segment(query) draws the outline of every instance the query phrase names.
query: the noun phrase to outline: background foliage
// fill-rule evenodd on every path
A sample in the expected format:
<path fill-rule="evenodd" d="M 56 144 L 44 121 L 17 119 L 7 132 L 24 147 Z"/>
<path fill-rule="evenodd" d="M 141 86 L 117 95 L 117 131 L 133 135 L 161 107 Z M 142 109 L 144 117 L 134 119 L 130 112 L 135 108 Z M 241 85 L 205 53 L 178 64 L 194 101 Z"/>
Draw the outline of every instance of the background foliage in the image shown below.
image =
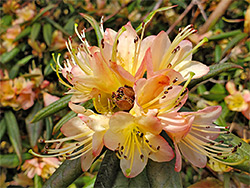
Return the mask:
<path fill-rule="evenodd" d="M 54 187 L 53 183 L 59 187 L 68 184 L 72 184 L 68 187 L 93 187 L 103 156 L 97 159 L 89 171 L 83 173 L 75 166 L 79 166 L 79 161 L 64 163 L 60 168 L 70 169 L 75 168 L 74 172 L 69 172 L 57 179 L 50 178 L 46 183 L 46 178 L 36 175 L 32 179 L 28 180 L 18 174 L 26 170 L 21 167 L 27 160 L 34 158 L 27 152 L 31 148 L 35 151 L 42 151 L 43 145 L 37 142 L 41 138 L 56 138 L 60 133 L 59 128 L 69 119 L 76 115 L 72 112 L 68 112 L 67 104 L 69 96 L 63 97 L 67 89 L 59 83 L 56 74 L 53 70 L 53 62 L 52 53 L 62 53 L 62 59 L 67 57 L 67 51 L 64 43 L 70 35 L 79 43 L 74 32 L 74 24 L 78 23 L 80 29 L 86 28 L 87 39 L 94 46 L 97 42 L 93 29 L 89 23 L 83 19 L 80 13 L 85 13 L 92 16 L 98 21 L 104 15 L 104 28 L 111 28 L 117 31 L 120 27 L 130 21 L 135 29 L 145 19 L 150 12 L 164 6 L 179 5 L 174 8 L 165 12 L 157 13 L 147 28 L 145 35 L 157 34 L 163 30 L 168 32 L 171 40 L 175 37 L 179 27 L 183 27 L 191 23 L 199 31 L 188 39 L 196 45 L 202 37 L 207 37 L 208 41 L 193 55 L 193 59 L 202 62 L 211 67 L 211 75 L 191 82 L 189 86 L 191 90 L 188 101 L 185 107 L 193 110 L 197 110 L 210 105 L 221 105 L 223 109 L 222 114 L 216 123 L 222 126 L 230 126 L 230 131 L 246 142 L 245 148 L 249 149 L 250 134 L 249 120 L 239 112 L 233 111 L 226 104 L 224 100 L 229 94 L 225 86 L 232 79 L 238 90 L 250 88 L 250 42 L 249 38 L 250 30 L 250 1 L 214 0 L 161 0 L 157 1 L 103 0 L 92 1 L 88 0 L 65 0 L 59 1 L 39 0 L 33 1 L 9 0 L 0 2 L 1 6 L 0 34 L 1 46 L 0 66 L 2 71 L 0 76 L 1 82 L 24 78 L 28 85 L 30 82 L 29 95 L 25 95 L 24 100 L 17 100 L 23 93 L 14 93 L 5 85 L 1 85 L 0 136 L 0 164 L 1 172 L 0 187 L 28 186 L 41 187 L 44 183 L 44 187 Z M 163 187 L 181 177 L 183 187 L 230 187 L 247 187 L 250 183 L 248 163 L 242 167 L 235 169 L 212 163 L 203 169 L 199 169 L 184 161 L 182 172 L 168 181 L 162 182 L 152 182 L 154 175 L 149 169 L 155 168 L 163 174 L 168 173 L 155 165 L 147 167 L 137 180 L 128 180 L 121 177 L 114 180 L 114 187 L 131 187 L 135 184 L 144 186 Z M 48 107 L 43 112 L 39 110 L 55 100 L 49 101 L 46 94 L 62 98 Z M 7 93 L 12 96 L 11 100 L 5 98 Z M 4 76 L 3 71 L 7 70 L 9 77 Z M 26 98 L 30 105 L 24 106 Z M 61 180 L 67 175 L 70 180 Z M 89 108 L 93 107 L 91 103 L 85 105 Z M 28 88 L 22 81 L 22 88 Z M 173 167 L 166 163 L 166 169 Z M 250 156 L 246 149 L 245 156 Z M 114 165 L 115 171 L 120 168 Z M 56 171 L 57 175 L 64 171 Z M 149 186 L 147 181 L 154 183 Z M 40 115 L 34 116 L 38 111 Z"/>

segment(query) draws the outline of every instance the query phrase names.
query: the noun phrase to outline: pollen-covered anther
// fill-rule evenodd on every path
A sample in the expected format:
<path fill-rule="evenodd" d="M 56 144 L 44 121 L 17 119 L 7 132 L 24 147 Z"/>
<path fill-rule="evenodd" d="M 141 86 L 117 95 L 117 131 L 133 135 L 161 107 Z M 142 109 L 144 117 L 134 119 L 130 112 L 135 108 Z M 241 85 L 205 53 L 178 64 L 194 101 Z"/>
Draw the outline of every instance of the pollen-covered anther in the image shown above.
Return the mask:
<path fill-rule="evenodd" d="M 141 154 L 140 157 L 142 160 L 144 157 L 144 155 Z"/>
<path fill-rule="evenodd" d="M 238 145 L 238 147 L 241 147 L 242 146 L 242 142 L 241 141 Z"/>
<path fill-rule="evenodd" d="M 158 147 L 155 149 L 160 150 L 160 146 L 156 146 Z"/>
<path fill-rule="evenodd" d="M 177 76 L 173 81 L 173 83 L 176 83 L 178 80 Z"/>
<path fill-rule="evenodd" d="M 39 139 L 38 142 L 41 143 L 45 143 L 45 140 L 43 139 Z"/>

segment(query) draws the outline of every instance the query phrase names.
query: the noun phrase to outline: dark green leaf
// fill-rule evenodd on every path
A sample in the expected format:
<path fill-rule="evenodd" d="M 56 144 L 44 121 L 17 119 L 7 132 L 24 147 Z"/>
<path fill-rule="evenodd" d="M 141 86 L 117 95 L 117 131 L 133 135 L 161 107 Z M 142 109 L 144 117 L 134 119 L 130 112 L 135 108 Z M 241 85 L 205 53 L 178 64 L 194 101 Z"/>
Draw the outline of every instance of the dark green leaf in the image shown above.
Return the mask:
<path fill-rule="evenodd" d="M 49 5 L 46 7 L 38 14 L 36 16 L 32 21 L 32 23 L 33 23 L 43 15 L 44 13 L 53 8 L 56 7 L 56 4 L 52 4 L 50 5 Z"/>
<path fill-rule="evenodd" d="M 19 159 L 21 165 L 22 158 L 21 155 L 22 150 L 21 139 L 21 138 L 20 134 L 19 129 L 16 118 L 12 111 L 7 111 L 6 113 L 5 111 L 4 117 L 7 127 L 7 132 L 11 143 Z"/>
<path fill-rule="evenodd" d="M 43 123 L 42 121 L 38 121 L 34 123 L 31 123 L 31 121 L 35 114 L 40 110 L 41 110 L 43 105 L 39 102 L 36 102 L 36 103 L 33 107 L 31 112 L 25 120 L 27 132 L 28 132 L 29 140 L 31 147 L 34 148 L 37 144 L 38 139 L 41 133 L 43 125 Z"/>
<path fill-rule="evenodd" d="M 231 133 L 229 134 L 222 134 L 216 139 L 219 141 L 223 140 L 224 142 L 225 143 L 230 144 L 234 147 L 239 145 L 240 144 L 242 146 L 238 147 L 237 148 L 237 152 L 233 153 L 227 157 L 227 159 L 221 161 L 224 161 L 228 163 L 228 165 L 232 166 L 234 168 L 248 172 L 250 172 L 250 167 L 249 169 L 250 163 L 250 145 L 245 142 L 240 138 Z M 235 165 L 230 165 L 230 163 L 239 163 Z"/>
<path fill-rule="evenodd" d="M 12 60 L 13 58 L 17 56 L 17 55 L 20 51 L 21 50 L 17 47 L 13 49 L 9 52 L 7 52 L 1 55 L 0 60 L 1 64 L 2 62 L 3 64 L 8 62 Z"/>
<path fill-rule="evenodd" d="M 65 35 L 70 36 L 70 35 L 67 31 L 66 32 L 64 28 L 57 23 L 51 19 L 47 17 L 44 18 L 53 26 L 57 29 L 63 32 Z"/>
<path fill-rule="evenodd" d="M 34 23 L 32 27 L 30 37 L 32 41 L 35 41 L 40 32 L 41 26 L 41 24 L 39 23 Z"/>
<path fill-rule="evenodd" d="M 51 116 L 46 118 L 45 118 L 46 132 L 45 139 L 48 140 L 50 139 L 52 135 L 53 123 L 52 117 Z"/>
<path fill-rule="evenodd" d="M 215 62 L 218 63 L 221 59 L 222 55 L 221 57 L 222 53 L 221 55 L 221 49 L 220 45 L 216 45 L 215 48 Z"/>
<path fill-rule="evenodd" d="M 212 94 L 225 94 L 226 92 L 224 85 L 216 83 L 211 89 L 210 92 Z"/>
<path fill-rule="evenodd" d="M 42 186 L 43 182 L 41 177 L 36 174 L 35 173 L 34 180 L 34 188 L 42 188 Z"/>
<path fill-rule="evenodd" d="M 68 21 L 67 19 L 67 22 L 65 26 L 64 27 L 65 31 L 66 31 L 71 35 L 75 34 L 74 33 L 74 29 L 75 17 L 71 17 Z"/>
<path fill-rule="evenodd" d="M 3 118 L 0 122 L 0 140 L 2 140 L 2 138 L 6 131 L 7 126 L 5 121 Z"/>
<path fill-rule="evenodd" d="M 178 188 L 182 187 L 182 183 L 180 173 L 179 173 L 174 170 L 175 164 L 175 159 L 171 160 L 173 161 L 168 162 L 164 162 L 160 163 L 149 160 L 146 168 L 147 170 L 147 174 L 150 185 L 150 187 L 159 188 L 171 187 L 172 188 Z"/>
<path fill-rule="evenodd" d="M 242 33 L 237 35 L 231 40 L 230 40 L 225 49 L 224 49 L 222 53 L 222 58 L 226 53 L 226 52 L 238 43 L 243 39 L 248 36 L 247 33 Z"/>
<path fill-rule="evenodd" d="M 217 35 L 214 35 L 208 38 L 210 40 L 218 40 L 234 36 L 238 34 L 242 33 L 240 29 L 232 31 L 229 32 L 221 33 Z"/>
<path fill-rule="evenodd" d="M 54 114 L 55 113 L 67 107 L 72 95 L 67 95 L 49 105 L 46 107 L 42 109 L 37 113 L 36 114 L 32 120 L 31 122 L 33 122 L 33 123 L 45 118 L 46 117 L 47 117 Z"/>
<path fill-rule="evenodd" d="M 119 171 L 119 160 L 116 155 L 115 152 L 108 150 L 107 150 L 101 165 L 97 175 L 97 176 L 94 188 L 95 187 L 112 187 L 116 179 L 118 171 Z"/>
<path fill-rule="evenodd" d="M 136 32 L 138 33 L 142 30 L 143 26 L 144 23 L 144 27 L 146 27 L 150 21 L 151 21 L 155 14 L 159 12 L 168 10 L 173 8 L 177 6 L 172 6 L 170 7 L 163 7 L 153 11 L 145 18 L 147 19 L 144 19 L 142 23 L 136 28 Z"/>
<path fill-rule="evenodd" d="M 230 63 L 225 63 L 221 64 L 217 64 L 209 66 L 210 70 L 207 74 L 200 78 L 192 80 L 189 84 L 188 87 L 190 89 L 196 85 L 202 82 L 218 75 L 223 72 L 227 71 L 228 69 L 237 68 L 241 68 L 242 70 L 242 67 L 236 64 Z"/>
<path fill-rule="evenodd" d="M 15 167 L 19 166 L 20 163 L 19 158 L 16 154 L 6 154 L 4 155 L 0 155 L 0 165 L 1 167 L 12 168 L 17 168 Z M 25 153 L 21 155 L 23 160 L 25 161 L 25 160 L 33 158 L 33 156 L 32 155 L 28 153 Z"/>
<path fill-rule="evenodd" d="M 93 17 L 86 14 L 80 13 L 80 15 L 84 17 L 91 25 L 94 29 L 97 37 L 98 45 L 99 46 L 101 46 L 101 41 L 103 37 L 102 33 L 100 29 L 99 25 Z"/>
<path fill-rule="evenodd" d="M 52 38 L 52 28 L 51 24 L 47 23 L 43 26 L 43 36 L 45 41 L 48 46 L 50 46 Z"/>
<path fill-rule="evenodd" d="M 53 72 L 53 69 L 52 69 L 50 64 L 47 64 L 44 70 L 44 76 L 47 76 Z"/>
<path fill-rule="evenodd" d="M 18 74 L 20 67 L 24 65 L 28 62 L 33 58 L 33 55 L 29 55 L 25 57 L 18 61 L 11 69 L 9 73 L 9 77 L 12 79 L 16 77 Z"/>
<path fill-rule="evenodd" d="M 78 159 L 72 160 L 67 160 L 63 162 L 63 163 L 53 174 L 45 183 L 43 186 L 43 188 L 57 188 L 66 187 L 70 185 L 75 180 L 80 176 L 83 172 L 81 168 L 81 160 L 79 157 Z"/>
<path fill-rule="evenodd" d="M 199 85 L 197 88 L 197 92 L 200 96 L 201 95 L 208 90 L 206 89 L 205 85 Z"/>
<path fill-rule="evenodd" d="M 21 39 L 30 34 L 31 30 L 31 26 L 29 26 L 25 28 L 13 41 L 14 42 L 15 42 Z"/>

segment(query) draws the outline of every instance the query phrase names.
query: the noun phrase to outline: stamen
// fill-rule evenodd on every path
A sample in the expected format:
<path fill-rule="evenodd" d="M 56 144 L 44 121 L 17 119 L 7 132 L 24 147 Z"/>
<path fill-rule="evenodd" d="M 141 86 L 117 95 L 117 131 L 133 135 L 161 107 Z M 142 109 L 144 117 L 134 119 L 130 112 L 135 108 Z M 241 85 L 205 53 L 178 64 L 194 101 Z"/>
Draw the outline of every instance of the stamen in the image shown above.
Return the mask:
<path fill-rule="evenodd" d="M 117 58 L 117 42 L 121 34 L 125 31 L 126 31 L 126 28 L 123 26 L 119 32 L 117 34 L 115 41 L 113 45 L 112 54 L 111 60 L 112 62 L 116 62 Z"/>

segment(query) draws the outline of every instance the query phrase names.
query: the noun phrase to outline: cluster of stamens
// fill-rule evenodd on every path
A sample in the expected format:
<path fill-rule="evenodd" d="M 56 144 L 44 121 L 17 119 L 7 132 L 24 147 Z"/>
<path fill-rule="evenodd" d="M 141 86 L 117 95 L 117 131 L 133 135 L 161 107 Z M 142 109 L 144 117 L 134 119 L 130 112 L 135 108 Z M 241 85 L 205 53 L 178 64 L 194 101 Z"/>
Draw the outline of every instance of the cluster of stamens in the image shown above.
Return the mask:
<path fill-rule="evenodd" d="M 44 155 L 38 154 L 32 151 L 33 150 L 28 151 L 35 156 L 40 157 L 57 157 L 61 156 L 66 158 L 67 159 L 73 160 L 82 156 L 91 150 L 92 150 L 92 139 L 93 131 L 89 131 L 89 132 L 82 133 L 77 135 L 63 138 L 54 140 L 44 140 L 42 139 L 38 141 L 41 143 L 45 143 L 44 149 L 43 151 Z M 56 146 L 54 149 L 50 149 L 49 145 L 47 144 L 56 144 Z M 80 138 L 82 139 L 82 141 L 72 142 L 67 142 Z M 64 147 L 60 147 L 66 142 L 68 143 L 69 146 Z"/>

